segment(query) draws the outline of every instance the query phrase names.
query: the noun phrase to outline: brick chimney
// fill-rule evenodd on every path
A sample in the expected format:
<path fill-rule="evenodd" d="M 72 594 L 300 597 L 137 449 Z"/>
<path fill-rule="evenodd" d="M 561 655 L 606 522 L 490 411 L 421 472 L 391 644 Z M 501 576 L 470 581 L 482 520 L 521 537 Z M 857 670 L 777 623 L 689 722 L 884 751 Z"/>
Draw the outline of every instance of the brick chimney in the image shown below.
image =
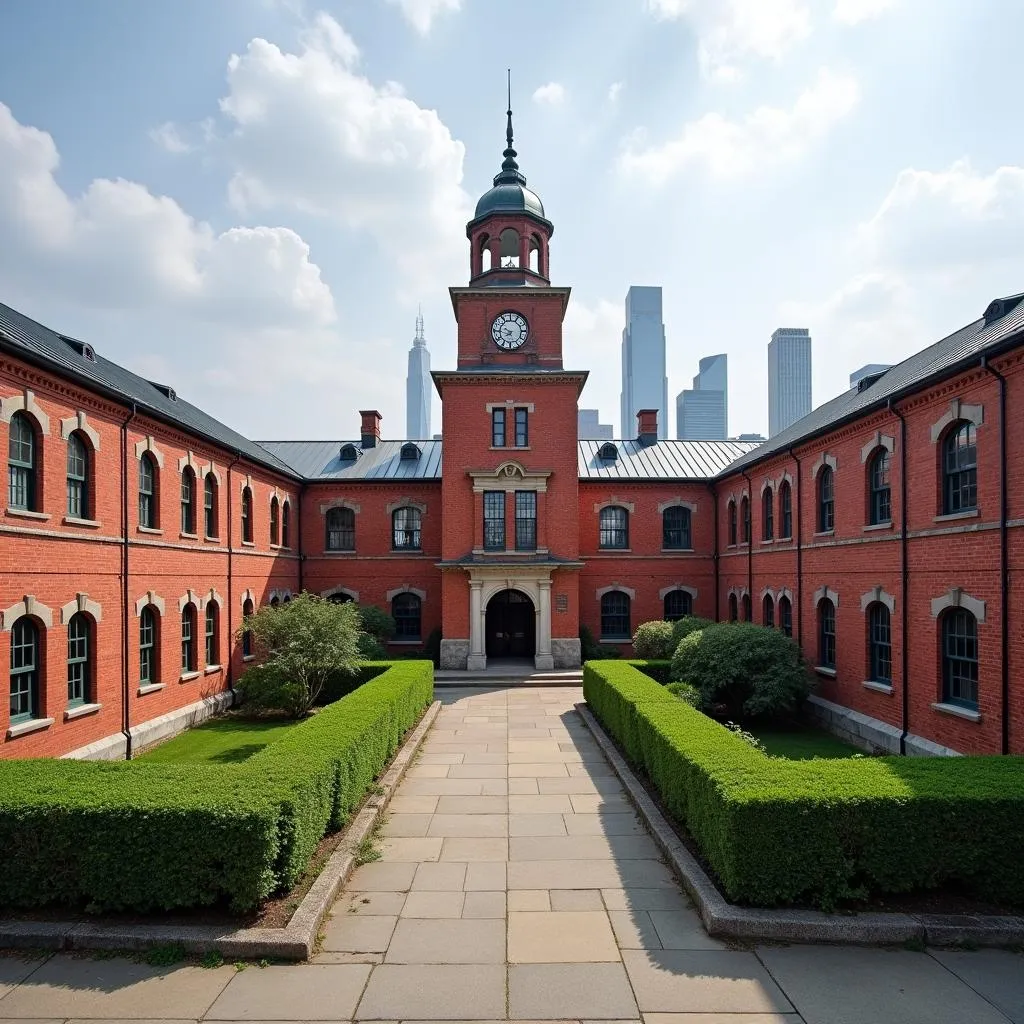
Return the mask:
<path fill-rule="evenodd" d="M 638 430 L 637 439 L 640 444 L 644 446 L 655 444 L 658 439 L 657 409 L 642 409 L 637 412 Z"/>
<path fill-rule="evenodd" d="M 365 449 L 375 447 L 381 438 L 381 414 L 375 410 L 363 410 L 359 413 L 361 417 L 361 447 Z"/>

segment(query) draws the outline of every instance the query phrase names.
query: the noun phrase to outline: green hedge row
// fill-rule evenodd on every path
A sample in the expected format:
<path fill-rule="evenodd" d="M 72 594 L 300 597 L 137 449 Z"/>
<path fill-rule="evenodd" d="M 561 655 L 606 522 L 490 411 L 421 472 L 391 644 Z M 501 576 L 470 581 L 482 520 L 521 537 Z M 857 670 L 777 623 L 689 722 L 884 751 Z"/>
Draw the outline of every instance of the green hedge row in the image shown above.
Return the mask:
<path fill-rule="evenodd" d="M 584 668 L 584 695 L 587 703 L 629 757 L 653 781 L 670 813 L 687 827 L 731 900 L 764 907 L 810 900 L 826 908 L 845 898 L 934 887 L 950 881 L 961 884 L 984 899 L 1024 903 L 1024 873 L 1020 866 L 1024 844 L 1024 759 L 1019 757 L 881 758 L 793 761 L 770 758 L 666 691 L 664 687 L 625 662 L 590 662 Z"/>
<path fill-rule="evenodd" d="M 367 683 L 238 765 L 180 765 L 137 762 L 83 762 L 68 760 L 25 760 L 0 762 L 0 843 L 5 867 L 0 873 L 0 906 L 34 907 L 59 904 L 102 910 L 168 910 L 227 901 L 236 910 L 250 909 L 276 891 L 288 888 L 302 873 L 322 836 L 342 826 L 393 754 L 401 738 L 433 697 L 432 663 L 407 661 L 366 667 Z"/>

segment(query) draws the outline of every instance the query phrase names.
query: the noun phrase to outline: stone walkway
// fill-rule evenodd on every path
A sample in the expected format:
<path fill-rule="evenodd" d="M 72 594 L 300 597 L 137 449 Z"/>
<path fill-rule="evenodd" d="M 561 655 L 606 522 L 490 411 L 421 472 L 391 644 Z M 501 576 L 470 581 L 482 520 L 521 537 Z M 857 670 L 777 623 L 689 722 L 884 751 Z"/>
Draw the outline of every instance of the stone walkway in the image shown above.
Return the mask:
<path fill-rule="evenodd" d="M 125 960 L 60 955 L 32 963 L 0 957 L 0 1024 L 16 1020 L 396 1021 L 608 1020 L 671 1024 L 1024 1024 L 1024 956 L 1001 951 L 919 953 L 901 950 L 801 946 L 731 949 L 707 936 L 572 706 L 581 697 L 579 689 L 439 691 L 445 706 L 391 804 L 379 861 L 358 868 L 326 927 L 322 953 L 309 965 L 204 969 L 193 966 L 159 969 Z"/>

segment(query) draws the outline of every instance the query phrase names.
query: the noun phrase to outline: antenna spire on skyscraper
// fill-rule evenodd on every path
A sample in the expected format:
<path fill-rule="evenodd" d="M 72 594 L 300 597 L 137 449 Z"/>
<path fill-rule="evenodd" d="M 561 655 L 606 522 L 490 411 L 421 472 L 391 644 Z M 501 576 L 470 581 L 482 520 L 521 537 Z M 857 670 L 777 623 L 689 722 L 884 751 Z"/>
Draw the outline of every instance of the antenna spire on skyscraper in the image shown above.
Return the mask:
<path fill-rule="evenodd" d="M 424 322 L 422 314 L 422 308 L 419 304 L 415 324 L 415 342 L 419 344 L 425 344 L 424 327 Z"/>

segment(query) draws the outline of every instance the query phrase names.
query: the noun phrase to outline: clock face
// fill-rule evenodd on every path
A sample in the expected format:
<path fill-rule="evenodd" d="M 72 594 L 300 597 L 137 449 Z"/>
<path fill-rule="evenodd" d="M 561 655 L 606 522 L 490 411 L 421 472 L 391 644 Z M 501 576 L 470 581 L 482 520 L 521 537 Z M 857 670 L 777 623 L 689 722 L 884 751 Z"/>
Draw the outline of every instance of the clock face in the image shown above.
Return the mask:
<path fill-rule="evenodd" d="M 520 348 L 527 340 L 529 331 L 527 320 L 518 312 L 506 311 L 496 317 L 492 324 L 491 331 L 492 339 L 499 348 L 510 351 Z"/>

